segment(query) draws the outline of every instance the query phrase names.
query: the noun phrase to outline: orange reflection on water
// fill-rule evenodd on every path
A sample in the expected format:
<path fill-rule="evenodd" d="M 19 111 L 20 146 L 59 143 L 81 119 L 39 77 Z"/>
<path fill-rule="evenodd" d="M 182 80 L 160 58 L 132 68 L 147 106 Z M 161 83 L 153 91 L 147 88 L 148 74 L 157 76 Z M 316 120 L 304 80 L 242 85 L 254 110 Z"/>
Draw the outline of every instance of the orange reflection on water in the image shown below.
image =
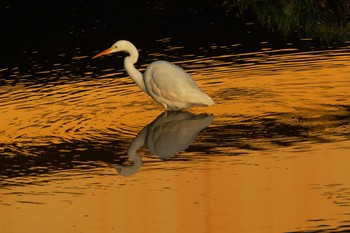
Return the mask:
<path fill-rule="evenodd" d="M 349 135 L 349 108 L 350 84 L 348 77 L 350 70 L 348 52 L 340 51 L 274 54 L 274 51 L 199 59 L 180 63 L 184 68 L 188 67 L 201 88 L 212 97 L 217 104 L 212 107 L 190 109 L 194 116 L 204 112 L 215 115 L 214 122 L 198 136 L 188 150 L 180 152 L 176 158 L 164 161 L 151 154 L 145 146 L 139 150 L 143 161 L 140 171 L 129 177 L 121 177 L 117 171 L 122 165 L 81 159 L 66 162 L 105 164 L 93 169 L 59 169 L 36 175 L 17 174 L 13 171 L 13 177 L 2 177 L 10 184 L 0 190 L 0 230 L 7 232 L 250 232 L 277 232 L 334 229 L 348 229 L 350 209 L 350 176 L 348 170 L 350 146 Z M 130 145 L 138 138 L 143 129 L 148 129 L 145 139 L 152 140 L 151 134 L 165 129 L 164 125 L 154 123 L 154 127 L 148 127 L 163 110 L 126 78 L 119 79 L 103 78 L 52 85 L 23 86 L 2 94 L 1 116 L 2 132 L 0 136 L 1 148 L 16 147 L 11 156 L 26 155 L 38 155 L 25 148 L 44 147 L 62 143 L 85 142 L 103 147 L 112 143 L 118 156 L 128 154 L 127 149 L 114 142 L 119 140 Z M 241 59 L 243 63 L 237 65 L 234 59 Z"/>
<path fill-rule="evenodd" d="M 348 172 L 348 150 L 338 149 L 330 150 L 327 146 L 322 153 L 312 152 L 265 154 L 256 153 L 246 157 L 228 157 L 217 160 L 213 158 L 201 163 L 191 162 L 175 162 L 163 164 L 161 169 L 147 170 L 127 179 L 121 179 L 113 175 L 113 170 L 103 171 L 107 176 L 93 175 L 86 177 L 73 176 L 65 180 L 51 182 L 44 186 L 20 187 L 16 190 L 24 195 L 5 195 L 2 201 L 10 205 L 1 207 L 1 228 L 7 232 L 21 232 L 31 229 L 42 229 L 38 232 L 74 232 L 78 231 L 89 232 L 111 232 L 115 231 L 128 232 L 236 232 L 280 232 L 310 229 L 323 224 L 325 229 L 342 225 L 342 222 L 347 220 L 350 209 L 345 203 L 349 204 L 350 176 Z M 349 144 L 333 144 L 334 148 L 349 147 Z"/>

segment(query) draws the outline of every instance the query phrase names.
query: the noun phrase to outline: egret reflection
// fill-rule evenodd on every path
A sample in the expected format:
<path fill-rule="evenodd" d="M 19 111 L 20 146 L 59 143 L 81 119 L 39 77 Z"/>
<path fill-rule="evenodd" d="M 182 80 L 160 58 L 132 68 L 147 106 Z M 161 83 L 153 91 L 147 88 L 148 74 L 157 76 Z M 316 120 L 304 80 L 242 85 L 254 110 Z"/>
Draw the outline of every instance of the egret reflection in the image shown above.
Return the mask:
<path fill-rule="evenodd" d="M 131 163 L 131 165 L 113 165 L 120 175 L 127 176 L 134 174 L 139 170 L 142 164 L 142 160 L 138 152 L 138 151 L 144 144 L 148 147 L 150 154 L 157 156 L 163 160 L 169 159 L 175 156 L 179 152 L 186 149 L 194 140 L 200 132 L 211 124 L 214 118 L 213 115 L 202 114 L 196 115 L 188 112 L 176 111 L 172 111 L 170 112 L 165 112 L 158 116 L 154 121 L 143 128 L 130 144 L 127 153 L 128 159 Z"/>

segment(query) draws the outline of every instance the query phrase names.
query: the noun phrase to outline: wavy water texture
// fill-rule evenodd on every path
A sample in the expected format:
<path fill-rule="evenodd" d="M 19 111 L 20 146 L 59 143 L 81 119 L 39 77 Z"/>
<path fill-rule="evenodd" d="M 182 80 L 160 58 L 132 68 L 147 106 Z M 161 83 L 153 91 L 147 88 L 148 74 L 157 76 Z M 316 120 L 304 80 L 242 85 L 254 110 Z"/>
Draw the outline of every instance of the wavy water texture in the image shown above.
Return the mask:
<path fill-rule="evenodd" d="M 343 167 L 348 161 L 345 156 L 350 150 L 350 47 L 320 51 L 301 51 L 292 48 L 275 50 L 267 47 L 258 52 L 236 54 L 232 52 L 239 45 L 221 46 L 199 49 L 196 54 L 186 54 L 183 46 L 170 44 L 170 38 L 158 41 L 167 47 L 166 51 L 150 53 L 145 63 L 160 59 L 172 60 L 190 73 L 204 92 L 213 98 L 217 105 L 210 107 L 196 107 L 183 114 L 187 120 L 162 114 L 162 108 L 136 86 L 126 75 L 121 67 L 122 59 L 118 57 L 112 61 L 117 65 L 98 69 L 103 61 L 110 62 L 110 57 L 94 64 L 85 54 L 78 54 L 69 62 L 58 61 L 49 68 L 38 64 L 30 68 L 0 68 L 0 170 L 1 206 L 9 206 L 17 204 L 48 205 L 57 197 L 60 203 L 74 203 L 75 198 L 92 197 L 90 191 L 98 193 L 102 190 L 110 190 L 118 201 L 126 195 L 144 207 L 145 203 L 137 202 L 135 187 L 139 187 L 147 198 L 154 201 L 152 193 L 161 190 L 177 200 L 186 210 L 183 217 L 195 222 L 193 232 L 203 232 L 201 221 L 207 222 L 207 229 L 215 230 L 232 222 L 232 218 L 238 220 L 232 228 L 224 228 L 222 232 L 229 232 L 234 228 L 238 232 L 256 232 L 251 222 L 264 229 L 297 232 L 319 232 L 323 230 L 341 231 L 349 228 L 346 219 L 349 213 L 349 183 Z M 197 211 L 186 204 L 189 199 L 176 199 L 180 196 L 193 197 L 192 203 L 203 208 L 212 208 L 205 216 L 199 215 L 193 220 L 189 215 Z M 138 148 L 132 153 L 142 157 L 142 164 L 133 164 L 127 148 Z M 309 212 L 294 219 L 293 215 L 306 203 L 311 203 Z M 124 180 L 117 178 L 115 168 L 122 174 L 137 176 L 132 180 Z M 278 219 L 275 228 L 267 226 L 271 215 Z M 132 211 L 146 217 L 145 208 L 138 209 L 135 204 Z M 311 209 L 318 204 L 329 209 L 329 213 Z M 339 174 L 330 173 L 327 163 L 339 168 Z M 194 127 L 194 120 L 206 120 L 201 127 Z M 197 184 L 191 189 L 181 190 L 191 182 Z M 299 196 L 294 190 L 303 190 L 306 196 Z M 111 216 L 121 217 L 119 213 L 110 210 Z M 145 226 L 153 229 L 152 221 L 147 221 Z M 53 185 L 49 192 L 44 188 L 46 184 Z M 179 135 L 183 134 L 177 143 L 173 142 Z M 256 201 L 255 208 L 247 200 Z M 177 224 L 174 229 L 184 232 Z M 127 208 L 124 203 L 119 203 L 121 208 Z M 257 215 L 248 215 L 254 209 Z M 284 220 L 275 216 L 286 215 Z M 129 170 L 133 165 L 137 165 L 137 169 Z M 80 212 L 78 204 L 74 212 Z M 318 180 L 320 173 L 326 175 Z M 136 186 L 127 186 L 127 181 Z M 158 215 L 164 209 L 157 209 Z M 171 153 L 165 149 L 173 148 Z M 330 186 L 336 182 L 339 186 Z"/>

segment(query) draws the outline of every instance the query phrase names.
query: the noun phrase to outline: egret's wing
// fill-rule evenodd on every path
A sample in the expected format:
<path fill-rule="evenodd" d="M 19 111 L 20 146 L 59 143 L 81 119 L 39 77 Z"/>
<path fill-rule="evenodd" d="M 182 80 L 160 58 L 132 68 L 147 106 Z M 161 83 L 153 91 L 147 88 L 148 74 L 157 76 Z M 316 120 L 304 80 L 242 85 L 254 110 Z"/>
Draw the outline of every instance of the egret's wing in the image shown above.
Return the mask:
<path fill-rule="evenodd" d="M 196 95 L 203 93 L 188 73 L 187 73 L 181 68 L 168 62 L 163 61 L 159 61 L 151 64 L 146 73 L 146 82 L 148 82 L 148 87 L 156 94 L 164 98 L 171 99 L 176 98 L 177 101 L 187 101 L 190 99 L 195 99 Z"/>

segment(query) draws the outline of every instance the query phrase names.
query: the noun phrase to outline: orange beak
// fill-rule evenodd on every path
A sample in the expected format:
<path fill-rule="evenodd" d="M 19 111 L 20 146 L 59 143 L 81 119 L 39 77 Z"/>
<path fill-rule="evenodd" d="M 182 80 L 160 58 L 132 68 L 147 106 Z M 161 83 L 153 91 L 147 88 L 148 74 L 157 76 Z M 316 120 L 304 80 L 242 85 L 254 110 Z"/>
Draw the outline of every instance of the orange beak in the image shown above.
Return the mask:
<path fill-rule="evenodd" d="M 109 48 L 105 50 L 96 55 L 91 59 L 93 59 L 97 58 L 103 55 L 105 55 L 111 52 L 112 50 L 112 48 Z"/>

